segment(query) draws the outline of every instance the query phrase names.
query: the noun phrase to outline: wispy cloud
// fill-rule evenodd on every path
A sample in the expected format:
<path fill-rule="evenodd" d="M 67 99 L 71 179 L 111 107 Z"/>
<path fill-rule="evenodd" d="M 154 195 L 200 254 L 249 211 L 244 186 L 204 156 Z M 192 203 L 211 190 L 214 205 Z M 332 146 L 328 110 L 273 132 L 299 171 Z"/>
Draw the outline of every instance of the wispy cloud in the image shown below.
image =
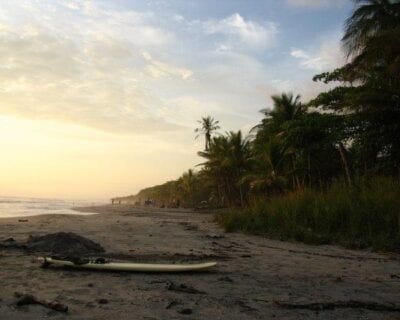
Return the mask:
<path fill-rule="evenodd" d="M 329 5 L 329 0 L 286 0 L 287 4 L 294 6 L 298 6 L 315 7 L 319 7 L 326 6 L 328 3 Z"/>
<path fill-rule="evenodd" d="M 18 18 L 33 12 L 39 15 L 37 20 L 25 19 L 10 19 L 2 24 L 0 35 L 0 52 L 4 60 L 0 68 L 0 112 L 4 114 L 12 114 L 25 117 L 49 118 L 72 122 L 108 131 L 142 133 L 167 130 L 175 130 L 180 127 L 157 116 L 156 111 L 162 104 L 160 98 L 147 87 L 146 81 L 152 77 L 163 77 L 187 79 L 192 75 L 191 71 L 154 60 L 148 55 L 146 61 L 139 52 L 147 48 L 166 46 L 172 38 L 171 33 L 151 24 L 151 15 L 138 13 L 132 10 L 121 12 L 98 7 L 92 1 L 76 2 L 63 2 L 59 5 L 47 3 L 47 10 L 42 11 L 45 1 L 39 4 L 28 1 L 21 1 L 21 5 L 8 7 Z M 66 6 L 69 10 L 74 11 L 68 29 L 64 19 L 69 13 L 64 10 Z"/>
<path fill-rule="evenodd" d="M 221 20 L 211 20 L 204 23 L 204 29 L 207 34 L 221 34 L 234 37 L 238 40 L 248 45 L 259 47 L 264 47 L 270 45 L 274 39 L 277 32 L 277 26 L 272 22 L 259 23 L 254 21 L 244 19 L 238 12 Z"/>
<path fill-rule="evenodd" d="M 340 42 L 337 40 L 327 40 L 322 43 L 317 50 L 309 51 L 301 49 L 296 48 L 292 48 L 290 54 L 292 57 L 300 61 L 299 67 L 303 69 L 307 69 L 319 72 L 324 71 L 328 71 L 338 67 L 344 63 L 344 56 L 341 50 Z"/>
<path fill-rule="evenodd" d="M 182 68 L 153 59 L 149 53 L 145 52 L 142 55 L 144 59 L 148 62 L 146 69 L 147 73 L 152 77 L 157 79 L 166 78 L 177 77 L 183 80 L 189 80 L 193 75 L 193 71 L 186 68 Z"/>
<path fill-rule="evenodd" d="M 238 13 L 219 20 L 194 21 L 175 15 L 170 15 L 170 22 L 161 24 L 156 13 L 148 11 L 143 12 L 104 7 L 93 1 L 51 1 L 36 2 L 25 0 L 16 5 L 2 3 L 1 5 L 10 15 L 0 15 L 0 53 L 4 61 L 0 68 L 0 113 L 33 118 L 57 119 L 103 130 L 115 132 L 152 134 L 158 131 L 182 130 L 184 126 L 192 126 L 196 117 L 206 112 L 218 115 L 237 114 L 251 102 L 258 111 L 263 97 L 257 94 L 255 87 L 265 81 L 264 68 L 251 53 L 239 53 L 241 48 L 251 47 L 261 51 L 273 42 L 277 29 L 272 22 L 261 23 L 245 19 Z M 172 32 L 174 24 L 190 24 L 190 32 L 183 35 Z M 220 50 L 215 51 L 214 43 L 208 44 L 208 36 L 221 35 Z M 205 45 L 199 50 L 193 51 L 191 35 L 195 35 Z M 184 62 L 176 53 L 177 48 L 184 53 Z M 230 47 L 238 43 L 234 50 L 224 50 L 223 45 Z M 229 104 L 229 108 L 222 112 L 224 104 Z M 189 68 L 185 62 L 191 62 Z"/>
<path fill-rule="evenodd" d="M 291 6 L 300 7 L 316 8 L 320 8 L 332 6 L 343 6 L 346 0 L 296 0 L 286 0 L 286 3 Z"/>
<path fill-rule="evenodd" d="M 38 1 L 23 0 L 16 2 L 2 2 L 0 14 L 0 52 L 3 62 L 0 66 L 0 112 L 27 117 L 58 119 L 113 132 L 143 133 L 150 134 L 155 131 L 182 130 L 183 126 L 191 127 L 200 113 L 205 112 L 229 118 L 230 125 L 241 124 L 243 117 L 249 117 L 249 108 L 254 111 L 254 119 L 267 98 L 257 88 L 263 87 L 273 91 L 286 90 L 289 85 L 277 70 L 278 59 L 273 61 L 262 58 L 279 46 L 278 23 L 266 19 L 262 20 L 246 17 L 238 12 L 215 20 L 207 16 L 191 17 L 173 12 L 168 13 L 151 11 L 151 6 L 145 6 L 140 10 L 117 7 L 110 2 L 62 0 L 54 1 Z M 336 65 L 338 48 L 331 42 L 316 48 L 301 48 L 292 49 L 291 55 L 301 68 L 320 71 Z M 178 112 L 179 116 L 174 117 L 173 112 Z"/>

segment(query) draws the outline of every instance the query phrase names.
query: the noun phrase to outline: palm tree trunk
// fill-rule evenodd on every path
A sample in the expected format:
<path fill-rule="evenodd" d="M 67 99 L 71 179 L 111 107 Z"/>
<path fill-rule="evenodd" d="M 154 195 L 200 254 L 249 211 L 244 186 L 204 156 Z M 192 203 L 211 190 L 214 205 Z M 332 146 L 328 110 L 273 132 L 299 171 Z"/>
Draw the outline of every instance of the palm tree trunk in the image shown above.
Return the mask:
<path fill-rule="evenodd" d="M 308 154 L 307 158 L 308 164 L 308 176 L 309 188 L 313 187 L 312 186 L 312 182 L 311 167 L 311 157 L 309 151 Z"/>
<path fill-rule="evenodd" d="M 339 151 L 343 164 L 345 171 L 347 182 L 350 187 L 352 185 L 352 181 L 350 169 L 348 163 L 347 152 L 342 142 L 339 142 Z"/>
<path fill-rule="evenodd" d="M 242 187 L 243 186 L 239 185 L 239 190 L 241 203 L 241 207 L 243 207 L 244 203 L 243 196 Z"/>
<path fill-rule="evenodd" d="M 208 132 L 206 132 L 205 137 L 205 151 L 208 151 L 210 146 L 211 134 Z"/>

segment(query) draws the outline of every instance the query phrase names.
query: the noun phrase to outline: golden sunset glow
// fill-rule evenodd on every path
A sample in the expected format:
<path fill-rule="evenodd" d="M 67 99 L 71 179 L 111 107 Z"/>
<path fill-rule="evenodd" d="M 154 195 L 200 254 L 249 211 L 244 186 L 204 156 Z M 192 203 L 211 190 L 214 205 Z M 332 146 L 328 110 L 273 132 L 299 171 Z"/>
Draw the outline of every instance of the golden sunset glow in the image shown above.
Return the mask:
<path fill-rule="evenodd" d="M 169 164 L 174 163 L 176 167 L 188 165 L 186 156 L 191 152 L 182 150 L 174 154 L 166 152 L 172 146 L 167 143 L 158 143 L 154 146 L 150 140 L 139 136 L 135 139 L 130 135 L 116 135 L 65 123 L 45 120 L 28 120 L 10 117 L 0 117 L 0 133 L 2 137 L 0 147 L 3 151 L 0 160 L 0 165 L 2 169 L 2 195 L 14 195 L 38 197 L 87 198 L 103 200 L 110 196 L 132 190 L 134 185 L 141 186 L 151 181 L 156 184 L 162 175 L 166 179 L 171 179 L 179 173 L 179 169 L 173 170 Z M 159 152 L 165 152 L 164 158 L 158 157 Z"/>

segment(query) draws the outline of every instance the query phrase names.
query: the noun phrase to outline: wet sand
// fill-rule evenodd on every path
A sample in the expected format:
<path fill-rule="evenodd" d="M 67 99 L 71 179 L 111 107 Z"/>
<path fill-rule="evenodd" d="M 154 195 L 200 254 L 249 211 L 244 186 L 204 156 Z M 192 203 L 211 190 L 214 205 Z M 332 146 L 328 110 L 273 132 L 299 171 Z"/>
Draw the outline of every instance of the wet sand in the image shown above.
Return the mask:
<path fill-rule="evenodd" d="M 320 311 L 287 309 L 278 307 L 274 302 L 303 303 L 358 300 L 400 306 L 400 256 L 348 250 L 333 246 L 314 246 L 270 240 L 264 238 L 236 233 L 225 233 L 213 221 L 213 215 L 209 213 L 199 213 L 175 209 L 136 208 L 124 205 L 84 208 L 79 210 L 100 213 L 91 216 L 49 215 L 24 218 L 28 222 L 19 222 L 19 218 L 0 218 L 0 241 L 10 237 L 22 242 L 30 235 L 41 235 L 58 231 L 74 232 L 100 243 L 112 257 L 148 262 L 216 260 L 219 265 L 208 272 L 179 274 L 159 274 L 95 272 L 48 268 L 44 269 L 31 262 L 32 256 L 20 251 L 0 250 L 0 319 L 157 319 L 376 319 L 400 319 L 400 312 L 374 311 L 361 308 L 348 308 Z M 14 291 L 34 294 L 40 298 L 52 300 L 56 299 L 69 307 L 68 315 L 36 305 L 15 307 Z M 182 286 L 196 289 L 192 293 L 171 289 Z"/>

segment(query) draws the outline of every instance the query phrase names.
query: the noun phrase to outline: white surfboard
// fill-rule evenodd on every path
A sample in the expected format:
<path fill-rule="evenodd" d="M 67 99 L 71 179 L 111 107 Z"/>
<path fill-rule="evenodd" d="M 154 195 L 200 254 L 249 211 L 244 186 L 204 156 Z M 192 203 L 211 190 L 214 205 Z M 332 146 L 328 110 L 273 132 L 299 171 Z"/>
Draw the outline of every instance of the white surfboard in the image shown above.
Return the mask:
<path fill-rule="evenodd" d="M 44 264 L 86 269 L 97 270 L 121 271 L 142 272 L 180 272 L 197 271 L 207 269 L 216 265 L 216 262 L 197 263 L 191 264 L 160 264 L 140 263 L 118 262 L 112 262 L 100 263 L 90 262 L 83 264 L 74 264 L 73 262 L 65 260 L 60 260 L 48 257 L 42 257 L 37 259 Z"/>

